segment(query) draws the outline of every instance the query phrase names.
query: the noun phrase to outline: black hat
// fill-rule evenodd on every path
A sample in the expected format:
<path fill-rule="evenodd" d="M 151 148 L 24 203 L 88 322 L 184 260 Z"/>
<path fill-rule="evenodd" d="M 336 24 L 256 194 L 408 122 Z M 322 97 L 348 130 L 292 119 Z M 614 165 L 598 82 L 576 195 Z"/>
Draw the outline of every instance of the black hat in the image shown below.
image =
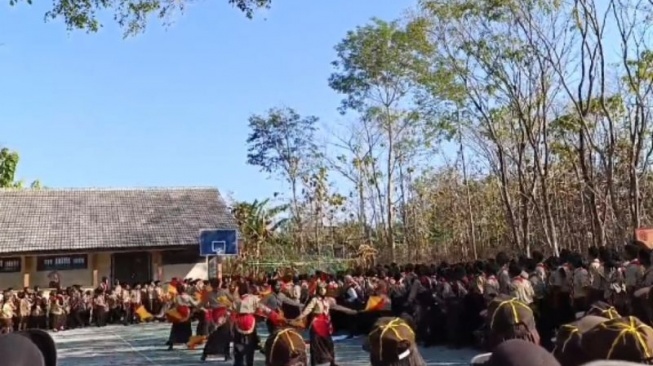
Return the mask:
<path fill-rule="evenodd" d="M 29 330 L 11 333 L 0 336 L 0 348 L 1 360 L 3 365 L 20 366 L 56 366 L 57 362 L 57 355 L 55 343 L 51 336 L 47 332 L 39 330 Z"/>

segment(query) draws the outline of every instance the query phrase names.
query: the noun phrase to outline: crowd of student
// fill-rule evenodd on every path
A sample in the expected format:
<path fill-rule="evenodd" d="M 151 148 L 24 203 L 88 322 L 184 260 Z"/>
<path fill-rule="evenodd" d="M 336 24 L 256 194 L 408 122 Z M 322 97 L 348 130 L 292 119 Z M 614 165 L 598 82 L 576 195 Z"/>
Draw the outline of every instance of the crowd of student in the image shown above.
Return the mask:
<path fill-rule="evenodd" d="M 380 265 L 368 270 L 332 274 L 319 272 L 309 275 L 290 273 L 253 277 L 238 276 L 210 281 L 188 280 L 135 285 L 111 284 L 105 279 L 94 292 L 84 292 L 76 286 L 51 292 L 46 298 L 39 290 L 4 291 L 0 327 L 4 333 L 30 328 L 48 328 L 56 331 L 83 326 L 158 320 L 172 322 L 168 349 L 179 343 L 192 348 L 204 343 L 203 360 L 214 355 L 234 359 L 234 366 L 252 365 L 255 351 L 265 352 L 267 365 L 335 364 L 336 356 L 331 335 L 338 330 L 368 334 L 365 349 L 370 352 L 373 365 L 422 365 L 416 345 L 445 344 L 452 347 L 474 346 L 492 352 L 514 339 L 537 345 L 549 351 L 556 363 L 576 366 L 595 359 L 618 359 L 642 363 L 653 361 L 653 331 L 648 325 L 653 319 L 653 297 L 648 290 L 653 284 L 653 269 L 650 250 L 636 243 L 619 250 L 591 247 L 587 256 L 563 250 L 558 257 L 546 257 L 535 251 L 531 257 L 512 258 L 501 252 L 492 259 L 451 264 L 445 262 L 433 264 Z M 264 320 L 270 334 L 265 344 L 260 343 L 256 323 Z M 307 329 L 310 352 L 300 352 L 306 345 L 300 331 Z M 604 345 L 596 352 L 586 349 L 598 344 Z M 195 319 L 198 323 L 194 331 L 191 324 Z"/>

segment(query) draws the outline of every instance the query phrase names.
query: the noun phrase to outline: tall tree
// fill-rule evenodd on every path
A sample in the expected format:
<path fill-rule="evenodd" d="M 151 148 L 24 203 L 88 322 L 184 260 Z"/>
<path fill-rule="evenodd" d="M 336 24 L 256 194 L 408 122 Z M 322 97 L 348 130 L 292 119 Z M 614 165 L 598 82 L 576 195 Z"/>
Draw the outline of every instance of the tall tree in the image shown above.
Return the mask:
<path fill-rule="evenodd" d="M 55 0 L 52 9 L 47 12 L 45 16 L 46 20 L 60 20 L 64 22 L 68 30 L 82 30 L 90 32 L 97 32 L 103 25 L 100 14 L 112 11 L 114 20 L 122 27 L 125 36 L 130 36 L 141 32 L 145 29 L 148 20 L 155 17 L 165 21 L 171 14 L 183 12 L 189 2 L 188 0 L 167 0 L 163 1 L 153 0 Z M 272 0 L 228 0 L 228 3 L 243 12 L 248 18 L 252 18 L 256 10 L 262 8 L 268 8 Z M 10 7 L 24 1 L 18 0 L 9 0 Z M 32 0 L 23 0 L 28 4 L 32 5 Z"/>
<path fill-rule="evenodd" d="M 315 139 L 316 126 L 319 119 L 313 115 L 304 117 L 291 108 L 272 108 L 264 115 L 254 115 L 249 118 L 250 133 L 246 142 L 249 145 L 247 159 L 248 164 L 259 167 L 263 171 L 270 174 L 278 174 L 291 188 L 291 204 L 292 216 L 300 231 L 302 222 L 300 208 L 301 178 L 310 172 L 314 155 L 317 150 Z"/>
<path fill-rule="evenodd" d="M 432 52 L 432 47 L 419 29 L 420 24 L 412 23 L 406 28 L 397 21 L 389 22 L 374 18 L 369 24 L 348 32 L 346 36 L 336 47 L 338 58 L 333 63 L 336 70 L 330 77 L 329 82 L 332 88 L 345 96 L 342 102 L 341 112 L 354 111 L 362 115 L 363 119 L 370 122 L 383 140 L 382 149 L 369 153 L 380 210 L 387 243 L 395 252 L 395 241 L 396 183 L 402 191 L 402 172 L 415 154 L 418 148 L 428 146 L 433 136 L 432 127 L 412 102 L 417 93 L 417 79 L 422 75 L 426 75 L 430 65 L 425 55 Z"/>

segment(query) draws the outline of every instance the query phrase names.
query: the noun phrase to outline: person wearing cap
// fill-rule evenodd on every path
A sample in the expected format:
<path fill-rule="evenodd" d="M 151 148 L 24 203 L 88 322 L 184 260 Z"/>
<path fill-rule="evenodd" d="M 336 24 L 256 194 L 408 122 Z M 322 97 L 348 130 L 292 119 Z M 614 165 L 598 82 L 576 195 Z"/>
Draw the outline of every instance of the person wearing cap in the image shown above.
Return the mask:
<path fill-rule="evenodd" d="M 472 361 L 472 366 L 561 366 L 554 356 L 541 346 L 519 339 L 514 339 L 503 342 L 499 345 L 490 354 L 480 355 L 486 357 L 476 357 Z"/>
<path fill-rule="evenodd" d="M 650 364 L 653 360 L 653 329 L 635 317 L 631 316 L 606 320 L 582 334 L 580 343 L 581 349 L 587 358 L 587 361 L 602 360 L 616 360 L 627 361 L 645 364 Z"/>
<path fill-rule="evenodd" d="M 265 361 L 265 366 L 303 366 L 307 365 L 307 346 L 301 332 L 289 327 L 277 329 L 267 337 L 264 347 Z"/>
<path fill-rule="evenodd" d="M 487 334 L 485 347 L 490 350 L 507 340 L 514 339 L 522 339 L 540 345 L 540 336 L 537 330 L 534 314 L 530 306 L 520 301 L 516 298 L 505 295 L 498 295 L 488 306 L 486 321 L 486 327 Z"/>
<path fill-rule="evenodd" d="M 338 305 L 333 297 L 327 297 L 327 283 L 320 282 L 315 296 L 310 300 L 297 320 L 302 320 L 309 317 L 310 325 L 310 329 L 309 333 L 310 341 L 310 357 L 312 366 L 328 363 L 332 366 L 336 366 L 334 344 L 331 336 L 333 331 L 330 315 L 330 310 L 338 311 L 353 315 L 359 312 L 343 306 Z"/>
<path fill-rule="evenodd" d="M 363 349 L 369 353 L 371 366 L 426 366 L 426 363 L 422 357 L 417 347 L 414 331 L 411 327 L 404 319 L 391 317 L 382 317 L 377 320 L 363 345 Z"/>
<path fill-rule="evenodd" d="M 605 316 L 587 315 L 576 321 L 568 324 L 562 325 L 558 330 L 555 340 L 555 345 L 552 353 L 563 366 L 578 366 L 590 360 L 585 354 L 581 346 L 581 338 L 583 334 L 599 324 L 609 320 Z"/>
<path fill-rule="evenodd" d="M 41 330 L 31 329 L 24 331 L 20 331 L 0 336 L 0 365 L 21 366 L 57 366 L 57 355 L 55 342 L 47 332 Z"/>

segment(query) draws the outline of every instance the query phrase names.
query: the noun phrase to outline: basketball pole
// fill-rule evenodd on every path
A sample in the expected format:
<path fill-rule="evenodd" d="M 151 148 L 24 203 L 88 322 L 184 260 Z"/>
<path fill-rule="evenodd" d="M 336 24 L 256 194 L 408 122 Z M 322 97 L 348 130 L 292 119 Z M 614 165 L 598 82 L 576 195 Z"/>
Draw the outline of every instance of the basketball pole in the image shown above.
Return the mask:
<path fill-rule="evenodd" d="M 210 270 L 209 272 L 210 266 L 210 258 L 211 257 L 207 256 L 205 258 L 205 263 L 207 271 L 207 280 L 210 280 Z"/>
<path fill-rule="evenodd" d="M 222 256 L 218 255 L 217 257 L 216 255 L 216 276 L 217 278 L 221 283 L 222 279 Z"/>

